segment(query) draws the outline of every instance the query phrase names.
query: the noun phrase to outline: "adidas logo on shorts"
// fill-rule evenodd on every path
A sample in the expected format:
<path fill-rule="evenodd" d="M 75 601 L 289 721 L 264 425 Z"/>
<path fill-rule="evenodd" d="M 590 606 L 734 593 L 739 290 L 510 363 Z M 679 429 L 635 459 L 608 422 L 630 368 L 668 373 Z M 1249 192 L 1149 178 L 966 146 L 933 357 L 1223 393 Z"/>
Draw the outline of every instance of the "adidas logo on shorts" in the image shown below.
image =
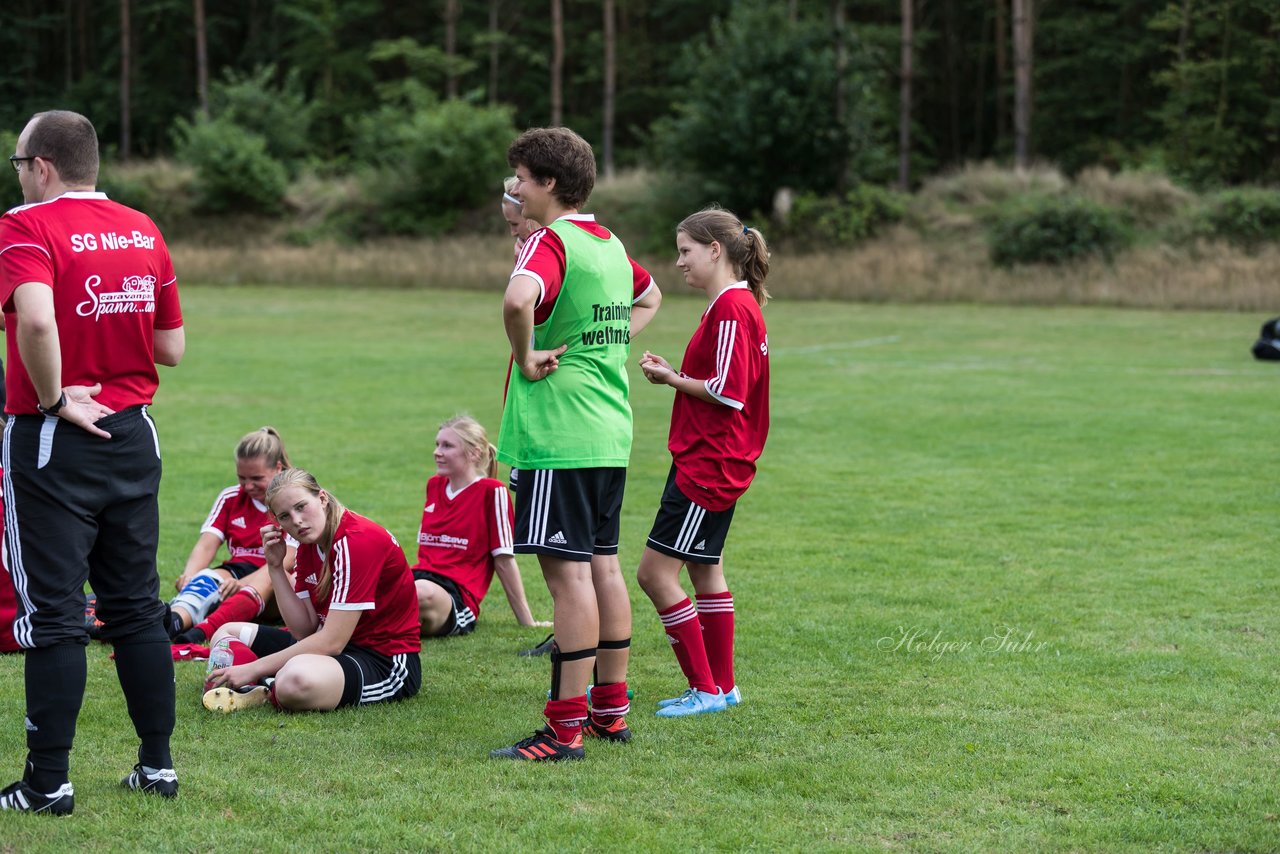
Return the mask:
<path fill-rule="evenodd" d="M 566 545 L 567 541 L 562 531 L 556 531 L 558 532 L 550 537 L 547 542 L 551 544 L 562 545 Z"/>
<path fill-rule="evenodd" d="M 701 551 L 705 550 L 706 544 L 705 539 L 700 541 L 694 546 L 694 550 Z"/>

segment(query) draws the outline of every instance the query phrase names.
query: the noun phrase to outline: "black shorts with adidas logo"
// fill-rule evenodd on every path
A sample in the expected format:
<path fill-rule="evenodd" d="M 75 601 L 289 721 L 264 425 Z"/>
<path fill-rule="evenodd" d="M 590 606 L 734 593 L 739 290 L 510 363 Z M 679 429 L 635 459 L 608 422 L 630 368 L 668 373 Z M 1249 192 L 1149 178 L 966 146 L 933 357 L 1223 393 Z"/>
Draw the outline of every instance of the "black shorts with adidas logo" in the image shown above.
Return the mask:
<path fill-rule="evenodd" d="M 675 483 L 675 465 L 670 470 L 655 521 L 646 543 L 649 547 L 664 554 L 694 563 L 712 565 L 719 564 L 736 505 L 732 505 L 726 510 L 717 512 L 701 507 L 685 496 Z"/>
<path fill-rule="evenodd" d="M 574 561 L 590 561 L 593 555 L 613 555 L 618 553 L 620 514 L 626 479 L 626 469 L 620 466 L 571 469 L 521 469 L 516 483 L 514 551 L 519 554 L 542 554 Z"/>

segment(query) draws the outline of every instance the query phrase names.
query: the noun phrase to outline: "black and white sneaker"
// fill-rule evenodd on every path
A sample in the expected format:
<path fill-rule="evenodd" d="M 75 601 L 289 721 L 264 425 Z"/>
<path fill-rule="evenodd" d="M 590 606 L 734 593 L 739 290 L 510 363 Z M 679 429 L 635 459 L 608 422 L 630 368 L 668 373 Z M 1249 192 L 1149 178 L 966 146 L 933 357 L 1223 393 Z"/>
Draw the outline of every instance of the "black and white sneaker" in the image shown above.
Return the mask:
<path fill-rule="evenodd" d="M 160 795 L 166 798 L 175 798 L 178 793 L 178 782 L 176 772 L 172 769 L 157 769 L 138 763 L 128 775 L 121 781 L 121 785 L 132 790 Z"/>
<path fill-rule="evenodd" d="M 26 781 L 22 780 L 14 783 L 0 790 L 0 810 L 10 810 L 57 815 L 68 815 L 72 813 L 74 805 L 73 788 L 69 782 L 64 784 L 57 790 L 48 794 L 38 793 Z"/>

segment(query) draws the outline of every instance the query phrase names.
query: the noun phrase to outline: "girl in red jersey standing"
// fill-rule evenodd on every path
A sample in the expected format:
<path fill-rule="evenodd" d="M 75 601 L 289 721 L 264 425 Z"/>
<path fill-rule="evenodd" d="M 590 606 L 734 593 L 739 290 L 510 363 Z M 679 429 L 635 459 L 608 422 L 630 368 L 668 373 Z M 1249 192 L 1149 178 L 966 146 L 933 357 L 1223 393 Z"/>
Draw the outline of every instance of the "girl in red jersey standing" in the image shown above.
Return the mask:
<path fill-rule="evenodd" d="M 278 522 L 261 529 L 265 556 L 278 606 L 289 630 L 244 623 L 225 624 L 215 635 L 215 642 L 230 637 L 237 664 L 212 671 L 204 698 L 206 709 L 228 712 L 270 701 L 283 710 L 323 710 L 409 698 L 417 694 L 421 682 L 418 610 L 412 577 L 403 551 L 392 535 L 378 524 L 347 509 L 319 485 L 311 474 L 295 467 L 276 475 L 267 491 L 267 502 Z M 285 570 L 286 532 L 299 543 L 294 583 Z"/>
<path fill-rule="evenodd" d="M 768 336 L 760 308 L 769 300 L 765 284 L 770 258 L 763 235 L 727 211 L 711 208 L 688 216 L 677 228 L 678 266 L 689 286 L 706 292 L 709 303 L 687 348 L 679 372 L 661 357 L 646 351 L 639 364 L 649 382 L 676 388 L 668 445 L 674 460 L 637 574 L 639 584 L 653 602 L 690 688 L 682 695 L 659 703 L 659 717 L 677 717 L 716 712 L 741 702 L 733 667 L 734 603 L 724 576 L 721 554 L 737 501 L 752 482 L 769 428 Z M 683 590 L 678 574 L 685 565 L 697 598 L 696 608 Z"/>
<path fill-rule="evenodd" d="M 282 439 L 274 427 L 265 426 L 242 437 L 235 448 L 237 484 L 222 491 L 215 500 L 199 536 L 175 585 L 180 594 L 170 601 L 169 632 L 175 643 L 202 643 L 225 623 L 254 620 L 264 612 L 273 594 L 263 552 L 261 528 L 274 522 L 265 502 L 266 489 L 274 476 L 291 465 Z M 288 540 L 284 568 L 292 572 L 296 544 Z M 224 543 L 229 559 L 215 567 L 210 565 Z"/>
<path fill-rule="evenodd" d="M 521 575 L 514 556 L 512 537 L 514 515 L 506 487 L 497 478 L 496 452 L 482 426 L 469 416 L 458 416 L 443 423 L 437 432 L 434 457 L 438 473 L 427 480 L 423 517 L 418 538 L 418 561 L 413 568 L 422 636 L 464 635 L 474 631 L 482 602 L 496 572 L 517 621 L 524 626 L 551 626 L 550 622 L 535 622 L 525 596 Z"/>

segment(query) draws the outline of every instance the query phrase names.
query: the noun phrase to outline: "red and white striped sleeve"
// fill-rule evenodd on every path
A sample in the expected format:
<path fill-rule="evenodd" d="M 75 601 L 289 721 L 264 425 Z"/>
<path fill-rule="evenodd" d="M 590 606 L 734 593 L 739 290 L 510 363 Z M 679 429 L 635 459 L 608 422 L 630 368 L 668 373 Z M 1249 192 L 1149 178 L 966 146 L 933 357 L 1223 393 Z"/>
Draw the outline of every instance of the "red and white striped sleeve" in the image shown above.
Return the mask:
<path fill-rule="evenodd" d="M 718 301 L 704 322 L 709 325 L 715 345 L 715 370 L 713 375 L 704 381 L 705 388 L 718 402 L 737 410 L 744 408 L 750 386 L 754 381 L 753 361 L 757 344 L 752 340 L 755 324 L 742 306 L 723 299 Z"/>
<path fill-rule="evenodd" d="M 491 495 L 488 502 L 487 522 L 491 556 L 495 556 L 514 554 L 513 543 L 513 535 L 514 515 L 507 488 L 499 483 L 491 491 Z"/>
<path fill-rule="evenodd" d="M 329 610 L 372 610 L 375 606 L 376 586 L 380 562 L 365 555 L 355 554 L 351 536 L 347 535 L 335 541 L 332 547 L 332 582 Z"/>

